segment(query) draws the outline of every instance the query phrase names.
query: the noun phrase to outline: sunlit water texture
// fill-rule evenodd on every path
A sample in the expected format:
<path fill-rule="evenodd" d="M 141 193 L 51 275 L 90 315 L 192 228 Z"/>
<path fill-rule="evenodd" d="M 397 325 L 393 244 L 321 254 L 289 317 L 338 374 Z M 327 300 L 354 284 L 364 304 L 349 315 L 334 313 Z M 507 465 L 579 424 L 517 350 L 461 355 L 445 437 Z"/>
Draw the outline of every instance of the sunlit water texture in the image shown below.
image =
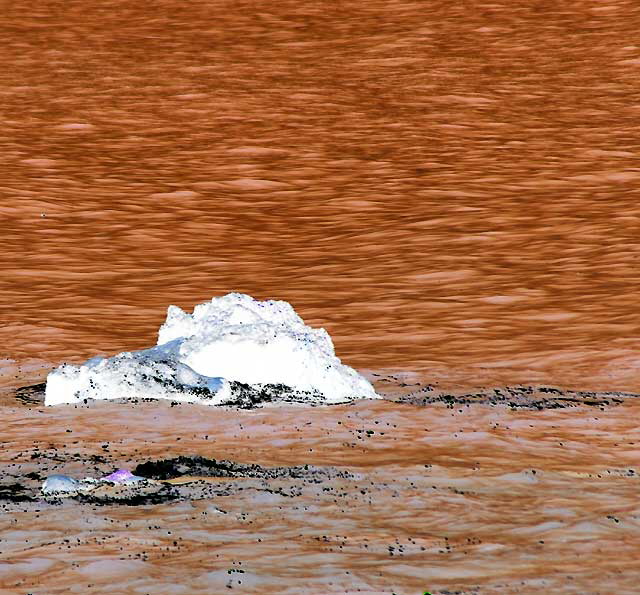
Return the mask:
<path fill-rule="evenodd" d="M 640 434 L 635 420 L 640 406 L 633 400 L 615 407 L 528 411 L 488 405 L 422 407 L 379 401 L 363 401 L 350 405 L 241 411 L 209 410 L 203 415 L 201 406 L 140 403 L 136 406 L 106 403 L 83 408 L 3 407 L 3 418 L 10 440 L 3 445 L 3 483 L 24 482 L 27 473 L 66 473 L 80 478 L 183 453 L 271 466 L 312 465 L 350 472 L 352 476 L 324 478 L 319 482 L 282 478 L 263 482 L 252 478 L 213 479 L 213 492 L 203 499 L 195 483 L 192 497 L 154 505 L 139 506 L 87 504 L 71 500 L 56 505 L 43 502 L 2 502 L 5 513 L 0 516 L 0 575 L 8 592 L 101 593 L 116 581 L 120 593 L 192 593 L 231 586 L 240 593 L 326 593 L 363 592 L 414 595 L 425 590 L 488 594 L 543 592 L 605 595 L 636 592 L 640 529 L 639 481 Z"/>
<path fill-rule="evenodd" d="M 548 3 L 356 2 L 328 5 L 311 2 L 238 3 L 162 0 L 150 6 L 125 0 L 92 3 L 19 0 L 3 7 L 0 84 L 2 167 L 0 178 L 0 354 L 2 481 L 38 483 L 22 475 L 40 471 L 93 472 L 88 457 L 105 456 L 102 472 L 154 458 L 196 453 L 250 463 L 328 465 L 362 474 L 362 478 L 302 486 L 299 496 L 276 496 L 248 487 L 228 495 L 142 507 L 78 505 L 15 505 L 0 517 L 0 584 L 7 593 L 97 593 L 194 593 L 213 589 L 268 593 L 393 592 L 405 595 L 449 589 L 473 593 L 637 593 L 637 402 L 541 411 L 478 404 L 456 407 L 365 402 L 348 407 L 228 412 L 155 404 L 49 409 L 17 402 L 11 389 L 36 382 L 54 365 L 151 346 L 169 303 L 185 308 L 231 291 L 290 302 L 309 326 L 327 328 L 341 360 L 363 372 L 410 371 L 437 391 L 543 384 L 585 390 L 640 392 L 638 299 L 640 142 L 637 135 L 640 8 L 633 0 Z"/>

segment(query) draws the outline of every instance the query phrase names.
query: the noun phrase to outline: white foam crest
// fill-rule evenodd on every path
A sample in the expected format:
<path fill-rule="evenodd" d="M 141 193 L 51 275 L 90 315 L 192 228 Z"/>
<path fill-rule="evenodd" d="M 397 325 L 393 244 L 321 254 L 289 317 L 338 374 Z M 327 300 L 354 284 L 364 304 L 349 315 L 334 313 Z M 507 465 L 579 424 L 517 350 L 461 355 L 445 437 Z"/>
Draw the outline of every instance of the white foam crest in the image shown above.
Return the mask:
<path fill-rule="evenodd" d="M 162 398 L 216 405 L 233 404 L 232 383 L 237 382 L 259 387 L 265 385 L 283 385 L 312 402 L 338 403 L 360 398 L 378 398 L 371 384 L 353 369 L 341 363 L 335 354 L 333 343 L 325 329 L 314 329 L 306 325 L 289 303 L 282 301 L 258 301 L 245 294 L 232 293 L 195 306 L 192 315 L 175 306 L 169 306 L 165 323 L 160 327 L 157 347 L 139 351 L 122 353 L 110 358 L 93 358 L 81 366 L 62 365 L 48 375 L 45 403 L 49 405 L 78 402 L 87 399 L 144 398 Z"/>

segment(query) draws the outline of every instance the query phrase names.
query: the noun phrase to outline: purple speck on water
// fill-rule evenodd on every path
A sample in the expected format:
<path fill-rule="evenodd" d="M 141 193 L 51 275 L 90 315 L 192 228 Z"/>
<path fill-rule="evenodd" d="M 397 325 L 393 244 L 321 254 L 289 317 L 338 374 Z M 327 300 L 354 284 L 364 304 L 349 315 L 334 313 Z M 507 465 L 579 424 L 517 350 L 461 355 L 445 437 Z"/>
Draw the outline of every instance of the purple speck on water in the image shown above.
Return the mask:
<path fill-rule="evenodd" d="M 122 483 L 134 480 L 141 479 L 133 474 L 128 470 L 124 469 L 119 469 L 109 475 L 102 478 L 104 480 L 109 481 L 115 483 Z"/>

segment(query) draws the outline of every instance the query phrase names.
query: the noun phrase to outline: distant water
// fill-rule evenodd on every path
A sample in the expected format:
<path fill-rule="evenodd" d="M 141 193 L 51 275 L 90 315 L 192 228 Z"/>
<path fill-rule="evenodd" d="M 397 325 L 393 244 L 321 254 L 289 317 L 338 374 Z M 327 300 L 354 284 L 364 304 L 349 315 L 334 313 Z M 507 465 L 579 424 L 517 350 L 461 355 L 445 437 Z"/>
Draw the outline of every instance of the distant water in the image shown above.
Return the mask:
<path fill-rule="evenodd" d="M 62 7 L 13 3 L 3 16 L 2 129 L 0 292 L 1 354 L 22 364 L 86 359 L 98 350 L 107 353 L 149 346 L 170 302 L 188 309 L 208 298 L 235 290 L 260 298 L 288 300 L 309 325 L 327 327 L 344 362 L 357 367 L 422 370 L 453 383 L 473 384 L 487 380 L 555 381 L 591 388 L 639 388 L 640 332 L 637 304 L 640 208 L 639 198 L 638 83 L 637 7 L 631 2 L 574 3 L 537 9 L 528 3 L 501 2 L 474 6 L 443 3 L 426 12 L 421 2 L 343 3 L 335 13 L 309 3 L 283 2 L 252 10 L 209 2 L 162 2 L 151 14 L 145 3 L 112 2 L 90 11 L 82 1 L 70 0 Z"/>

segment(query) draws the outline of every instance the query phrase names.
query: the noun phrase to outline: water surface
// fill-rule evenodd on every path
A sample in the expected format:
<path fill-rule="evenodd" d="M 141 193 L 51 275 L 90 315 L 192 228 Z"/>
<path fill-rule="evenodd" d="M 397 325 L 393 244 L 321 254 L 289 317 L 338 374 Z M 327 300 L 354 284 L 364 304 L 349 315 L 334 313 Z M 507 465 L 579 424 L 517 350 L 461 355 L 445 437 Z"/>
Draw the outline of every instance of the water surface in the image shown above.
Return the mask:
<path fill-rule="evenodd" d="M 150 346 L 170 302 L 191 309 L 195 303 L 235 290 L 263 299 L 286 299 L 309 324 L 327 327 L 341 356 L 357 368 L 421 370 L 452 383 L 561 381 L 583 388 L 638 389 L 639 322 L 637 317 L 639 188 L 638 6 L 630 1 L 543 3 L 356 2 L 335 4 L 284 2 L 269 4 L 162 0 L 150 11 L 146 4 L 112 0 L 94 5 L 73 1 L 10 4 L 1 23 L 6 68 L 0 73 L 3 161 L 1 180 L 0 313 L 3 357 L 27 366 Z"/>
<path fill-rule="evenodd" d="M 404 372 L 443 391 L 542 383 L 583 390 L 640 392 L 640 328 L 637 314 L 640 145 L 637 135 L 640 8 L 631 0 L 548 2 L 241 2 L 160 0 L 152 6 L 124 0 L 17 2 L 3 8 L 0 89 L 2 165 L 0 184 L 0 357 L 2 472 L 6 478 L 39 451 L 79 454 L 72 472 L 83 473 L 84 457 L 114 450 L 113 464 L 192 452 L 266 464 L 328 464 L 363 473 L 353 484 L 327 486 L 346 496 L 311 490 L 288 502 L 261 500 L 250 490 L 242 497 L 132 509 L 47 508 L 1 516 L 0 583 L 10 594 L 46 585 L 48 593 L 101 593 L 119 583 L 123 593 L 191 593 L 225 585 L 241 561 L 248 581 L 238 592 L 297 593 L 392 592 L 411 594 L 449 588 L 471 593 L 635 593 L 638 525 L 637 488 L 637 403 L 540 412 L 479 405 L 452 409 L 366 402 L 347 408 L 291 409 L 236 413 L 160 408 L 46 409 L 16 403 L 10 388 L 41 380 L 51 366 L 153 345 L 169 303 L 185 308 L 230 291 L 289 301 L 308 324 L 327 328 L 343 361 L 367 373 Z"/>
<path fill-rule="evenodd" d="M 11 439 L 3 448 L 3 478 L 46 468 L 80 477 L 95 473 L 90 456 L 100 455 L 105 470 L 182 453 L 268 465 L 313 465 L 338 467 L 354 474 L 353 478 L 337 478 L 317 484 L 275 479 L 266 485 L 235 478 L 232 494 L 149 506 L 98 506 L 77 503 L 13 505 L 0 519 L 0 573 L 9 592 L 103 593 L 116 581 L 120 593 L 189 593 L 221 589 L 247 593 L 365 593 L 413 595 L 448 591 L 497 595 L 537 591 L 583 595 L 635 594 L 640 526 L 638 401 L 604 409 L 584 407 L 541 411 L 517 411 L 484 405 L 419 407 L 381 401 L 362 401 L 352 405 L 236 411 L 215 410 L 204 414 L 200 406 L 147 403 L 132 406 L 104 403 L 88 408 L 3 408 L 3 418 Z"/>

